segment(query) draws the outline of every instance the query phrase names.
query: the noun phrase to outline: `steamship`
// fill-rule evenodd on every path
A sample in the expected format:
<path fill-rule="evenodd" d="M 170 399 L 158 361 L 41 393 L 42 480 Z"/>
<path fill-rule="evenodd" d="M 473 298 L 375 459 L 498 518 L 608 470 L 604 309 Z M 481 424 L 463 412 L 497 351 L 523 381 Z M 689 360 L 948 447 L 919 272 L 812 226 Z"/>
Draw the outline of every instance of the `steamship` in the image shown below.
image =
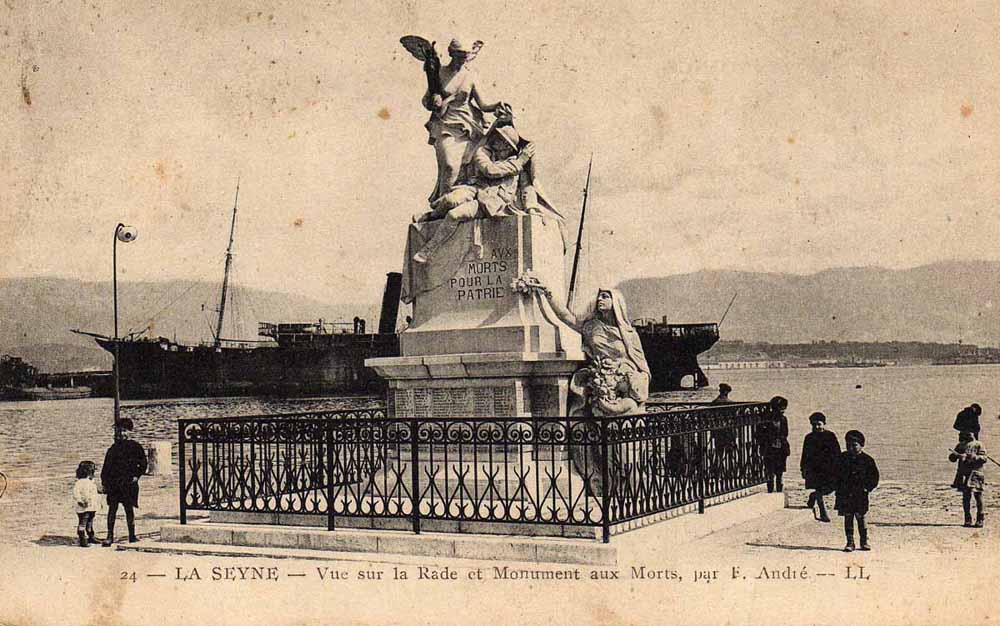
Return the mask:
<path fill-rule="evenodd" d="M 258 332 L 264 341 L 250 342 L 222 338 L 231 269 L 239 190 L 237 186 L 217 319 L 211 342 L 189 345 L 161 337 L 148 337 L 140 333 L 117 338 L 79 330 L 73 332 L 91 337 L 114 357 L 119 371 L 121 397 L 128 399 L 151 398 L 271 395 L 282 396 L 303 396 L 384 392 L 387 384 L 371 369 L 363 365 L 366 358 L 399 356 L 399 340 L 395 330 L 401 285 L 401 273 L 388 273 L 377 333 L 366 332 L 366 321 L 358 317 L 348 322 L 275 323 L 259 321 Z"/>
<path fill-rule="evenodd" d="M 231 266 L 237 207 L 235 202 L 217 318 L 212 341 L 191 346 L 165 337 L 147 337 L 142 333 L 116 338 L 75 329 L 75 333 L 91 337 L 114 357 L 119 371 L 121 397 L 128 399 L 153 398 L 267 395 L 288 397 L 339 394 L 384 394 L 388 384 L 364 363 L 367 358 L 399 356 L 400 344 L 396 330 L 402 275 L 395 272 L 387 273 L 378 329 L 375 333 L 366 332 L 366 321 L 357 317 L 351 322 L 259 323 L 258 334 L 266 340 L 258 342 L 236 341 L 222 338 Z M 705 387 L 709 382 L 697 362 L 697 355 L 711 347 L 719 339 L 718 324 L 669 324 L 648 319 L 634 321 L 651 370 L 651 391 L 667 391 Z"/>

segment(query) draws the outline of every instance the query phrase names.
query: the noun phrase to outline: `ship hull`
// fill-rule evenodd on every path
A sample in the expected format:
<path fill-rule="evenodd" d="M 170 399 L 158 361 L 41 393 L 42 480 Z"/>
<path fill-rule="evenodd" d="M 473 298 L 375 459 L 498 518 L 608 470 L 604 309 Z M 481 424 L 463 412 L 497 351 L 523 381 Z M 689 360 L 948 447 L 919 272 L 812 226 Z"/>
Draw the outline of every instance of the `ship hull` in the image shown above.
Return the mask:
<path fill-rule="evenodd" d="M 709 384 L 708 380 L 698 363 L 697 356 L 712 347 L 719 339 L 718 325 L 713 323 L 704 324 L 682 324 L 678 325 L 652 324 L 644 326 L 636 326 L 651 373 L 650 388 L 651 392 L 673 391 L 702 388 Z M 689 381 L 684 380 L 687 376 L 691 377 Z"/>
<path fill-rule="evenodd" d="M 339 334 L 304 344 L 284 343 L 269 347 L 244 348 L 182 345 L 166 339 L 120 340 L 119 345 L 121 397 L 127 399 L 230 396 L 272 396 L 291 397 L 342 394 L 383 394 L 387 383 L 363 363 L 366 358 L 399 356 L 399 340 L 397 334 Z M 650 390 L 656 392 L 705 387 L 709 383 L 697 361 L 697 355 L 710 348 L 719 338 L 717 324 L 664 325 L 637 326 L 651 373 Z M 114 340 L 101 337 L 96 342 L 111 354 L 115 354 Z"/>
<path fill-rule="evenodd" d="M 270 395 L 288 397 L 339 394 L 377 394 L 385 391 L 385 382 L 370 368 L 363 366 L 366 358 L 398 355 L 399 347 L 397 335 L 352 335 L 331 336 L 305 346 L 281 346 L 244 348 L 182 345 L 165 339 L 153 340 L 119 341 L 120 397 L 127 399 L 154 398 Z M 115 355 L 115 342 L 111 339 L 97 339 L 98 345 Z"/>
<path fill-rule="evenodd" d="M 84 386 L 79 386 L 75 387 L 56 387 L 52 388 L 46 387 L 29 387 L 6 390 L 0 393 L 0 399 L 9 400 L 25 400 L 32 401 L 77 399 L 88 398 L 92 396 L 92 389 Z"/>

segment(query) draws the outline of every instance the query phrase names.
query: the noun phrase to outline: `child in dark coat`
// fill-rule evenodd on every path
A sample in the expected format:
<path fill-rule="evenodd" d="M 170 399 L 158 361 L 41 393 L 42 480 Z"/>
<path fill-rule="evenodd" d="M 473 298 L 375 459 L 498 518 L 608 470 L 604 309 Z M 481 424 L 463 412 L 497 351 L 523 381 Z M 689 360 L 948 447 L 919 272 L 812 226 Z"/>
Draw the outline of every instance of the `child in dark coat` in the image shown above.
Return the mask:
<path fill-rule="evenodd" d="M 800 469 L 807 489 L 813 490 L 809 497 L 808 504 L 816 517 L 815 505 L 819 506 L 819 516 L 815 518 L 822 522 L 830 522 L 823 497 L 834 491 L 837 485 L 837 465 L 841 450 L 836 434 L 825 429 L 826 417 L 822 412 L 814 412 L 809 419 L 813 430 L 806 435 L 803 442 Z"/>
<path fill-rule="evenodd" d="M 854 522 L 856 518 L 860 537 L 860 549 L 866 551 L 871 549 L 868 539 L 868 532 L 865 517 L 869 509 L 869 493 L 877 487 L 879 480 L 879 474 L 875 461 L 862 450 L 865 444 L 865 437 L 860 431 L 852 430 L 845 433 L 845 445 L 847 450 L 840 455 L 837 470 L 837 483 L 835 507 L 839 514 L 845 518 L 845 533 L 847 541 L 844 551 L 851 552 L 855 550 L 854 535 Z"/>
<path fill-rule="evenodd" d="M 953 426 L 954 430 L 961 432 L 968 431 L 972 433 L 974 439 L 978 440 L 981 429 L 980 418 L 982 411 L 980 405 L 973 403 L 958 413 Z"/>
<path fill-rule="evenodd" d="M 101 545 L 107 547 L 113 545 L 115 524 L 119 504 L 124 507 L 130 543 L 138 541 L 136 536 L 134 510 L 138 505 L 139 488 L 138 481 L 147 471 L 147 459 L 143 447 L 136 441 L 129 439 L 129 433 L 135 426 L 130 418 L 121 418 L 121 438 L 115 441 L 107 451 L 101 473 L 101 480 L 109 506 L 107 518 L 107 536 Z"/>
<path fill-rule="evenodd" d="M 769 402 L 772 412 L 771 418 L 760 423 L 757 429 L 757 441 L 763 461 L 767 482 L 767 489 L 769 493 L 775 491 L 781 493 L 783 489 L 783 474 L 786 470 L 786 460 L 790 452 L 788 437 L 789 432 L 787 419 L 784 413 L 788 405 L 788 401 L 784 397 L 776 396 Z"/>
<path fill-rule="evenodd" d="M 949 456 L 951 462 L 958 462 L 958 470 L 952 486 L 960 491 L 963 497 L 964 527 L 983 527 L 985 515 L 982 498 L 985 485 L 985 478 L 983 470 L 988 457 L 980 441 L 974 439 L 972 431 L 962 431 L 959 436 L 959 443 Z M 977 510 L 977 517 L 973 526 L 971 512 L 971 499 L 975 498 Z"/>

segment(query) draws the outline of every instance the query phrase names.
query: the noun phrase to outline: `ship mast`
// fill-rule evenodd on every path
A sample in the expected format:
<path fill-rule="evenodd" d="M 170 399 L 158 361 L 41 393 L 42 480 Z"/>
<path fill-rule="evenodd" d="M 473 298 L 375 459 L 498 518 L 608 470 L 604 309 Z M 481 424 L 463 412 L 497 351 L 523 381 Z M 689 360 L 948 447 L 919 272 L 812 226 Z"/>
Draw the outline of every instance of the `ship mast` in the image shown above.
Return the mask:
<path fill-rule="evenodd" d="M 230 236 L 226 254 L 224 276 L 222 284 L 220 302 L 218 310 L 218 317 L 214 340 L 214 346 L 218 348 L 221 344 L 221 338 L 227 295 L 229 278 L 232 260 L 232 250 L 233 246 L 238 202 L 239 186 L 239 178 L 238 178 L 232 218 Z"/>
<path fill-rule="evenodd" d="M 571 308 L 573 304 L 576 282 L 578 263 L 581 251 L 585 216 L 590 184 L 593 159 L 592 153 L 588 167 L 588 172 L 584 191 L 583 192 L 583 201 L 577 239 L 572 268 L 570 281 L 566 304 L 567 308 Z"/>

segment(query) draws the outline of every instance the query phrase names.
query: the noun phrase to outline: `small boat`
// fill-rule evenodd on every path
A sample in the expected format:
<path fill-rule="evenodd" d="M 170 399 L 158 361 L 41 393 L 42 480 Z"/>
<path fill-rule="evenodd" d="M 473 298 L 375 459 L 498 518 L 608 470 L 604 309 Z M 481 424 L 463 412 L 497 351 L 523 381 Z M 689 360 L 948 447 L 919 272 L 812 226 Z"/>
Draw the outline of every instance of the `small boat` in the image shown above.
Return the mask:
<path fill-rule="evenodd" d="M 86 398 L 91 397 L 92 391 L 91 387 L 81 386 L 73 387 L 33 387 L 23 388 L 18 391 L 19 399 L 28 400 L 61 400 Z"/>
<path fill-rule="evenodd" d="M 45 375 L 40 374 L 37 368 L 27 363 L 23 359 L 7 355 L 0 355 L 0 400 L 49 400 L 85 398 L 92 396 L 92 388 L 85 386 L 43 386 L 39 384 Z"/>

